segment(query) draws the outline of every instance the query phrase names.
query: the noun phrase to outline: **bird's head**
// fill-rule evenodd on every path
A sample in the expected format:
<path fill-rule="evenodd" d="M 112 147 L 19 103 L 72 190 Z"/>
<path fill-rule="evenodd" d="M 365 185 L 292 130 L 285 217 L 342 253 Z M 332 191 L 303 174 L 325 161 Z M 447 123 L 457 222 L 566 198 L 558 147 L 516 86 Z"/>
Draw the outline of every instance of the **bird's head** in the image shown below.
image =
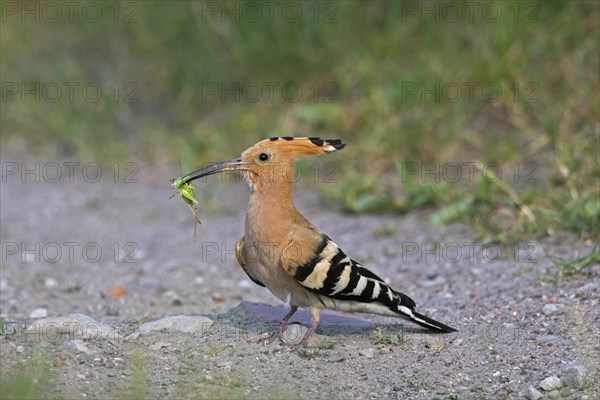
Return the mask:
<path fill-rule="evenodd" d="M 227 171 L 240 171 L 253 189 L 262 185 L 271 185 L 281 183 L 289 184 L 293 181 L 294 171 L 294 162 L 298 159 L 311 155 L 329 153 L 343 148 L 345 144 L 339 139 L 329 140 L 312 137 L 273 137 L 259 142 L 242 152 L 241 157 L 220 163 L 213 164 L 193 172 L 181 178 L 184 183 L 206 176 Z"/>

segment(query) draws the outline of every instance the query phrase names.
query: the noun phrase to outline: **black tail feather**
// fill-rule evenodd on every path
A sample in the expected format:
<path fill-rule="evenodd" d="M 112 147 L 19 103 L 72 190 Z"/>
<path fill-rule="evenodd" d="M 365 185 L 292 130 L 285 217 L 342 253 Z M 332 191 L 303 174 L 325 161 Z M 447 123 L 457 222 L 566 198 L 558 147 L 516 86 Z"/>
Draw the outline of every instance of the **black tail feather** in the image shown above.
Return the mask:
<path fill-rule="evenodd" d="M 410 320 L 418 324 L 419 325 L 438 332 L 443 333 L 447 333 L 456 332 L 457 330 L 421 314 L 415 311 L 412 311 L 412 316 L 409 315 Z"/>
<path fill-rule="evenodd" d="M 398 313 L 402 317 L 411 321 L 421 326 L 429 329 L 435 332 L 442 333 L 447 333 L 456 332 L 457 330 L 451 327 L 441 323 L 417 312 L 411 307 L 407 307 L 402 305 L 397 305 L 399 306 L 390 307 L 391 310 Z"/>

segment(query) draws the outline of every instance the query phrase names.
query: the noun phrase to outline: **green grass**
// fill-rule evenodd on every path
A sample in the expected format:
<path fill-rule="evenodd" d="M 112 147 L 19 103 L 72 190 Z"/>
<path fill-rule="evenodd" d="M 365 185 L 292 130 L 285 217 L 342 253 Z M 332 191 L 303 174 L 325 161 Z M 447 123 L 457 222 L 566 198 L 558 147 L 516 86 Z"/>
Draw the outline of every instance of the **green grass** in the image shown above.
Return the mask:
<path fill-rule="evenodd" d="M 558 279 L 562 279 L 569 276 L 584 274 L 584 275 L 589 272 L 591 266 L 600 264 L 600 244 L 596 244 L 592 250 L 589 253 L 569 259 L 563 259 L 559 257 L 551 255 L 546 255 L 551 259 L 558 271 Z"/>
<path fill-rule="evenodd" d="M 497 2 L 504 16 L 491 24 L 476 11 L 473 23 L 465 17 L 454 23 L 442 18 L 440 22 L 407 13 L 402 2 L 337 2 L 335 9 L 321 10 L 315 23 L 312 2 L 302 3 L 305 17 L 292 24 L 275 12 L 275 20 L 228 22 L 202 14 L 202 2 L 169 2 L 137 3 L 136 23 L 114 23 L 110 9 L 97 23 L 88 23 L 77 16 L 74 22 L 44 23 L 21 23 L 19 17 L 8 16 L 1 29 L 2 82 L 43 86 L 52 82 L 98 83 L 105 93 L 98 102 L 85 101 L 80 94 L 74 101 L 21 101 L 13 97 L 3 102 L 1 125 L 4 141 L 25 141 L 28 150 L 81 159 L 118 160 L 181 161 L 186 171 L 205 162 L 229 159 L 254 142 L 269 136 L 294 134 L 343 138 L 348 145 L 343 152 L 328 159 L 337 163 L 339 184 L 319 185 L 324 195 L 351 212 L 406 212 L 419 208 L 432 209 L 432 222 L 468 221 L 482 238 L 501 242 L 571 232 L 583 240 L 600 240 L 599 89 L 599 5 L 596 1 L 528 2 L 515 21 L 514 2 Z M 428 168 L 455 162 L 498 163 L 504 173 L 501 181 L 489 182 L 481 172 L 470 182 L 426 181 L 401 170 L 409 162 Z M 209 84 L 231 88 L 253 82 L 264 88 L 263 82 L 296 83 L 304 91 L 299 101 L 287 101 L 279 90 L 271 103 L 264 94 L 258 102 L 249 101 L 242 90 L 239 102 L 206 93 Z M 410 94 L 409 90 L 422 85 L 429 89 L 460 87 L 462 97 Z M 482 88 L 489 83 L 503 92 L 495 101 L 487 101 Z M 333 23 L 322 23 L 326 12 L 336 11 Z M 510 179 L 511 167 L 519 165 L 519 179 Z M 467 96 L 467 83 L 476 82 L 473 98 Z M 530 172 L 538 182 L 527 181 Z M 138 102 L 124 102 L 126 95 Z"/>
<path fill-rule="evenodd" d="M 132 366 L 133 372 L 129 378 L 128 386 L 125 392 L 119 395 L 123 399 L 146 399 L 151 397 L 150 390 L 150 384 L 151 380 L 149 370 L 148 356 L 140 352 L 133 353 L 132 362 Z"/>
<path fill-rule="evenodd" d="M 381 344 L 394 344 L 398 345 L 405 341 L 405 331 L 401 330 L 397 331 L 395 335 L 388 333 L 384 328 L 378 327 L 372 331 L 371 336 L 372 343 L 376 345 Z"/>
<path fill-rule="evenodd" d="M 0 337 L 5 338 L 3 339 L 9 340 L 9 339 L 17 334 L 17 331 L 15 327 L 12 328 L 12 331 L 9 331 L 6 329 L 4 317 L 0 317 Z"/>
<path fill-rule="evenodd" d="M 45 399 L 64 398 L 67 390 L 56 385 L 56 381 L 61 375 L 60 367 L 50 368 L 51 362 L 47 352 L 44 348 L 39 347 L 32 350 L 31 357 L 27 356 L 27 362 L 16 363 L 12 366 L 5 365 L 0 378 L 0 398 L 4 400 Z M 176 392 L 178 397 L 187 397 L 192 392 L 196 398 L 219 399 L 241 399 L 246 385 L 237 377 L 218 378 L 198 388 L 198 378 L 192 376 L 192 381 L 180 382 Z M 128 378 L 127 387 L 115 391 L 113 387 L 109 389 L 116 399 L 147 399 L 152 397 L 151 388 L 152 377 L 153 373 L 149 356 L 136 351 L 131 358 L 131 365 L 133 372 Z"/>
<path fill-rule="evenodd" d="M 48 358 L 45 352 L 42 348 L 36 348 L 33 353 L 26 363 L 11 367 L 7 372 L 3 371 L 0 381 L 0 398 L 8 400 L 11 399 L 40 399 L 57 398 L 56 394 L 50 393 L 48 389 L 52 386 L 50 383 L 52 375 L 48 366 Z"/>
<path fill-rule="evenodd" d="M 327 342 L 315 347 L 305 347 L 301 345 L 296 349 L 296 353 L 301 357 L 306 358 L 311 358 L 316 356 L 327 350 L 331 350 L 335 349 L 336 344 L 333 342 Z"/>

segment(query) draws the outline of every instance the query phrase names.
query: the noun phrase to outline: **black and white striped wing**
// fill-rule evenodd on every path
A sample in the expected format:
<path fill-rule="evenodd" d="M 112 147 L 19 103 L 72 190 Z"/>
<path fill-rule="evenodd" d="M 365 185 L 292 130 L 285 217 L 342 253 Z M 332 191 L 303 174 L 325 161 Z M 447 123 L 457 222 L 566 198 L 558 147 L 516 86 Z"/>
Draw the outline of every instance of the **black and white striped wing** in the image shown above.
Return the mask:
<path fill-rule="evenodd" d="M 406 318 L 422 326 L 441 332 L 452 332 L 456 330 L 415 311 L 415 302 L 409 297 L 404 294 L 394 290 L 379 277 L 359 263 L 351 259 L 326 235 L 322 235 L 322 239 L 316 249 L 313 257 L 305 264 L 295 266 L 293 277 L 305 288 L 314 293 L 338 300 L 363 303 L 375 303 L 390 310 L 396 315 Z"/>
<path fill-rule="evenodd" d="M 323 235 L 322 239 L 317 248 L 314 257 L 305 264 L 297 267 L 294 277 L 303 287 L 315 293 L 336 299 L 363 302 L 377 302 L 392 308 L 402 305 L 411 309 L 415 307 L 415 302 L 407 296 L 392 289 L 379 277 L 369 270 L 361 266 L 361 264 L 351 259 L 327 236 Z"/>

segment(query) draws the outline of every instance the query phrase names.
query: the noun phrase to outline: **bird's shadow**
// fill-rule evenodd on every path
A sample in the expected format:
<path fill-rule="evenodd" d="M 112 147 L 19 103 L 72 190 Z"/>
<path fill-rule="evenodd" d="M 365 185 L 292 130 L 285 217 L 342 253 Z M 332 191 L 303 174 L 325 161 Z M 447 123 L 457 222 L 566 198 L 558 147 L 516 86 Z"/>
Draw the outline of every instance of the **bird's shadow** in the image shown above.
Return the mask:
<path fill-rule="evenodd" d="M 402 331 L 407 333 L 430 334 L 436 334 L 432 331 L 409 323 L 377 323 L 361 317 L 330 310 L 324 310 L 321 314 L 321 321 L 315 333 L 330 337 L 341 335 L 363 335 L 370 338 L 376 328 L 380 328 L 385 331 L 396 333 Z M 277 306 L 261 303 L 243 301 L 226 313 L 211 316 L 215 321 L 235 328 L 257 333 L 274 331 L 285 315 L 289 312 L 289 308 L 281 305 Z M 303 309 L 299 309 L 290 320 L 290 325 L 298 324 L 309 326 L 311 322 L 311 315 Z"/>

